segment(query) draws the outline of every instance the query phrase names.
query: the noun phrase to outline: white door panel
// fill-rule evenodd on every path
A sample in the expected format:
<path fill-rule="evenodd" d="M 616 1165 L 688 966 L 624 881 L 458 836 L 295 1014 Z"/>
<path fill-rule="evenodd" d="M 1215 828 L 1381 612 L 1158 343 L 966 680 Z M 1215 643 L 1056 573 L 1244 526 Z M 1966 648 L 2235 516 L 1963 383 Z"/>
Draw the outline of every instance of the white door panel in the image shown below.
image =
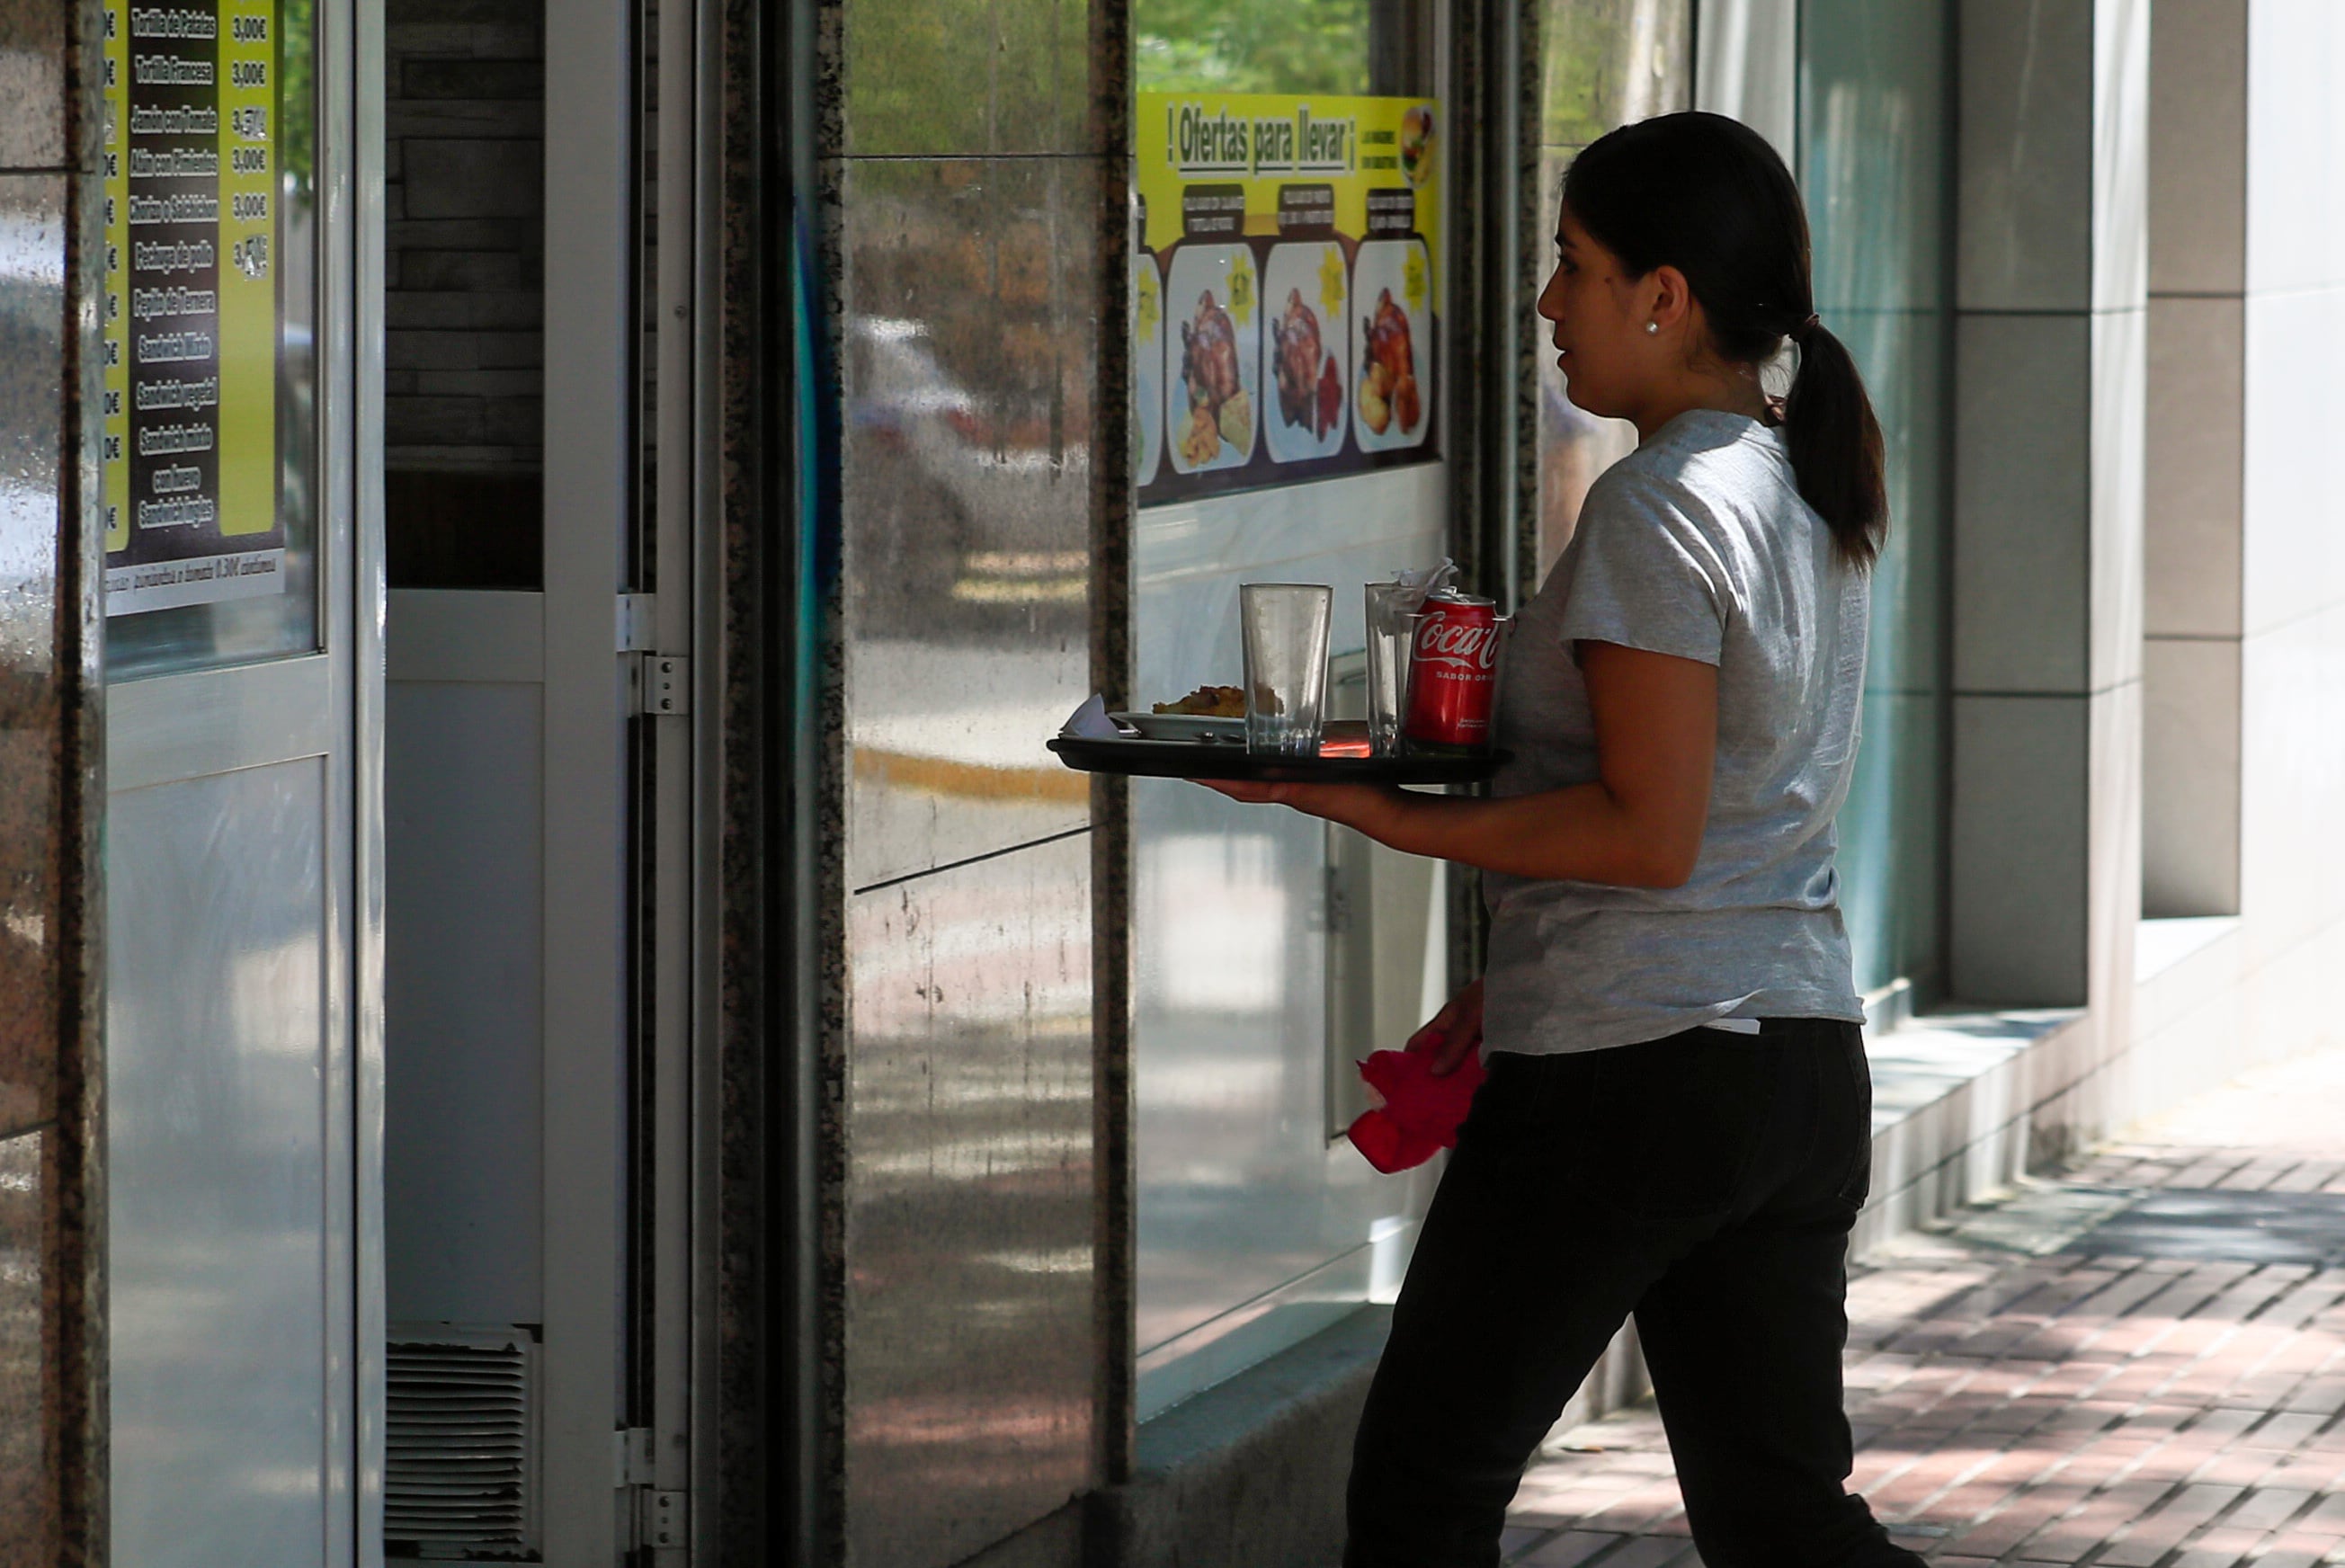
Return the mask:
<path fill-rule="evenodd" d="M 114 1561 L 153 1568 L 316 1563 L 326 1543 L 329 1411 L 349 1407 L 348 1368 L 328 1333 L 346 1322 L 346 1280 L 329 1268 L 331 1233 L 348 1227 L 349 1192 L 333 1189 L 330 1147 L 349 1134 L 327 1014 L 328 762 L 314 756 L 117 794 L 108 818 L 107 1083 Z"/>

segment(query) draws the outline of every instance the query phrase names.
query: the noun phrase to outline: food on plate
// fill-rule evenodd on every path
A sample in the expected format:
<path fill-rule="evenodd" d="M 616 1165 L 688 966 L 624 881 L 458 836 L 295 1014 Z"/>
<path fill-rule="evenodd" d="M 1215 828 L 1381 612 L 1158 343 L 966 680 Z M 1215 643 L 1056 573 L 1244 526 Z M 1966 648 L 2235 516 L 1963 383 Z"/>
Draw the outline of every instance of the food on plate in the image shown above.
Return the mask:
<path fill-rule="evenodd" d="M 1227 311 L 1217 305 L 1211 290 L 1202 291 L 1193 319 L 1182 323 L 1183 356 L 1182 372 L 1193 405 L 1208 404 L 1216 407 L 1241 388 L 1233 324 Z"/>
<path fill-rule="evenodd" d="M 1205 684 L 1172 703 L 1158 703 L 1152 705 L 1153 713 L 1237 718 L 1245 715 L 1245 696 L 1243 687 Z"/>
<path fill-rule="evenodd" d="M 1335 427 L 1340 418 L 1343 405 L 1343 388 L 1335 357 L 1331 353 L 1326 359 L 1318 387 L 1316 433 L 1323 439 L 1328 431 Z"/>
<path fill-rule="evenodd" d="M 1389 426 L 1391 415 L 1388 395 L 1390 389 L 1385 369 L 1379 366 L 1371 366 L 1365 377 L 1357 400 L 1363 420 L 1374 433 L 1383 435 Z"/>
<path fill-rule="evenodd" d="M 1193 469 L 1202 467 L 1210 462 L 1218 455 L 1222 442 L 1221 433 L 1212 409 L 1204 404 L 1193 409 L 1187 427 L 1179 440 L 1178 449 L 1184 461 Z"/>
<path fill-rule="evenodd" d="M 1374 432 L 1382 435 L 1396 417 L 1404 433 L 1414 430 L 1422 417 L 1421 400 L 1414 372 L 1414 358 L 1409 320 L 1405 311 L 1393 300 L 1389 289 L 1380 289 L 1375 313 L 1362 321 L 1367 362 L 1364 369 L 1360 405 L 1364 420 Z"/>
<path fill-rule="evenodd" d="M 1181 324 L 1183 347 L 1182 377 L 1192 413 L 1190 424 L 1179 445 L 1183 459 L 1193 469 L 1216 459 L 1224 441 L 1244 450 L 1251 444 L 1253 418 L 1250 400 L 1241 382 L 1234 325 L 1228 312 L 1216 303 L 1211 289 L 1201 292 L 1193 319 Z"/>
<path fill-rule="evenodd" d="M 1413 430 L 1420 421 L 1422 412 L 1416 379 L 1412 374 L 1402 378 L 1395 387 L 1392 399 L 1392 409 L 1404 431 Z"/>
<path fill-rule="evenodd" d="M 1217 419 L 1218 432 L 1223 440 L 1243 451 L 1252 444 L 1253 413 L 1250 396 L 1242 389 L 1233 393 L 1221 404 Z"/>
<path fill-rule="evenodd" d="M 1290 290 L 1285 311 L 1271 322 L 1275 347 L 1274 369 L 1281 415 L 1287 425 L 1312 428 L 1315 436 L 1324 436 L 1331 421 L 1321 418 L 1320 368 L 1324 359 L 1332 372 L 1333 359 L 1324 351 L 1319 318 L 1303 300 L 1298 288 Z"/>

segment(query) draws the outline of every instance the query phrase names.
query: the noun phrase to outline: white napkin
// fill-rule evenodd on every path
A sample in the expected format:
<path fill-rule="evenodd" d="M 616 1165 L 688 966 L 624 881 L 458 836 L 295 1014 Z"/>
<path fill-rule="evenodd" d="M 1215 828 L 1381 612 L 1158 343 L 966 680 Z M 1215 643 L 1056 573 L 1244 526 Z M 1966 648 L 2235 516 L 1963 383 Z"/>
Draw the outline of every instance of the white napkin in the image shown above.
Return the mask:
<path fill-rule="evenodd" d="M 1094 693 L 1073 712 L 1062 726 L 1061 733 L 1069 737 L 1102 740 L 1124 738 L 1126 732 L 1120 729 L 1109 716 L 1101 696 Z"/>

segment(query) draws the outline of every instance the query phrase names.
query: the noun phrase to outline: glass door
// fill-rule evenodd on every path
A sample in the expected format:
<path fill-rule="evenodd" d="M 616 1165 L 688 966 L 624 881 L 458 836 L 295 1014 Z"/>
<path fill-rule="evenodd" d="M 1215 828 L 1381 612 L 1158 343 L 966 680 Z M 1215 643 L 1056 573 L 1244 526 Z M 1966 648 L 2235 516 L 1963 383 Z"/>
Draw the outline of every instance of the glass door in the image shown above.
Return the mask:
<path fill-rule="evenodd" d="M 366 526 L 359 389 L 373 386 L 371 307 L 360 262 L 378 213 L 353 137 L 358 20 L 347 0 L 199 0 L 166 11 L 108 2 L 105 16 L 104 464 L 107 653 L 107 1029 L 112 1548 L 118 1561 L 154 1564 L 347 1563 L 362 1558 L 379 1462 L 376 1150 L 371 1138 L 379 1047 L 380 561 Z"/>

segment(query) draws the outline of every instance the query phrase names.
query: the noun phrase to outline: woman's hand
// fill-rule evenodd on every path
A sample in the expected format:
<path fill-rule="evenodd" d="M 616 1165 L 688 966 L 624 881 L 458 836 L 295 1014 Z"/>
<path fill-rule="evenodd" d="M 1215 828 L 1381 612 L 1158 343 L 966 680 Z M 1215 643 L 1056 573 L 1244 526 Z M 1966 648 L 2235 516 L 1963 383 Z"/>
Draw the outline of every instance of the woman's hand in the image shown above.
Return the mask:
<path fill-rule="evenodd" d="M 1430 1054 L 1433 1057 L 1432 1071 L 1436 1077 L 1447 1077 L 1477 1049 L 1483 1038 L 1484 980 L 1478 976 L 1448 1002 L 1434 1017 L 1408 1038 L 1404 1048 L 1411 1052 Z"/>
<path fill-rule="evenodd" d="M 1372 826 L 1388 816 L 1397 790 L 1372 784 L 1269 783 L 1226 780 L 1198 780 L 1206 787 L 1244 803 L 1280 804 L 1376 835 Z"/>

